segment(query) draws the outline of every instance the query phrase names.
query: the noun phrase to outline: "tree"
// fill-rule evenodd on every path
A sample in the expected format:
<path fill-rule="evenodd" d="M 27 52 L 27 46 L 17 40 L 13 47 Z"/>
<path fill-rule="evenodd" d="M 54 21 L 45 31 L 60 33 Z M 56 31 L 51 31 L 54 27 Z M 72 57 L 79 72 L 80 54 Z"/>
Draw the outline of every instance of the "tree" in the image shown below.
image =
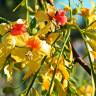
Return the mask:
<path fill-rule="evenodd" d="M 96 43 L 95 45 L 96 38 L 95 27 L 96 23 L 95 18 L 96 17 L 95 10 L 95 5 L 94 1 L 91 1 L 92 5 L 92 9 L 85 8 L 82 0 L 78 0 L 79 4 L 74 6 L 76 6 L 76 8 L 72 9 L 71 4 L 71 0 L 68 0 L 69 4 L 64 6 L 64 9 L 56 9 L 53 0 L 34 0 L 31 7 L 31 3 L 30 5 L 31 0 L 22 0 L 22 2 L 12 11 L 15 11 L 20 7 L 24 6 L 26 9 L 26 18 L 24 19 L 18 19 L 17 21 L 13 22 L 10 21 L 4 18 L 0 17 L 0 62 L 0 69 L 5 75 L 6 73 L 7 79 L 8 81 L 12 80 L 13 74 L 14 76 L 14 71 L 18 71 L 19 70 L 25 73 L 22 79 L 23 83 L 27 83 L 26 87 L 23 92 L 21 92 L 20 96 L 71 96 L 86 95 L 90 94 L 90 96 L 95 96 L 96 94 L 96 82 L 95 65 L 94 65 L 96 57 Z M 90 75 L 92 82 L 92 88 L 91 86 L 87 86 L 84 90 L 84 92 L 76 85 L 74 80 L 72 78 L 71 73 L 74 68 L 75 64 L 76 63 L 80 64 L 85 71 Z M 86 49 L 86 54 L 85 54 L 88 58 L 89 59 L 90 67 L 86 64 L 84 60 L 78 53 L 74 47 L 71 40 L 71 34 L 74 30 L 78 30 L 81 35 L 82 38 Z M 81 16 L 85 19 L 86 23 L 86 28 L 81 29 L 76 20 L 76 15 L 80 15 Z"/>

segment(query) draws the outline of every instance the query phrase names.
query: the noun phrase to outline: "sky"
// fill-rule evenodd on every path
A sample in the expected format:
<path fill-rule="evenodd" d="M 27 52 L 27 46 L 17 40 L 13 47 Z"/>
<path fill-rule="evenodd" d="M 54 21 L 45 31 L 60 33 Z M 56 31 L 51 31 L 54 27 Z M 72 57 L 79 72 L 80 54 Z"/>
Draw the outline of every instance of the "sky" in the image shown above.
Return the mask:
<path fill-rule="evenodd" d="M 55 5 L 57 9 L 65 8 L 64 7 L 64 5 L 68 5 L 68 1 L 70 0 L 54 0 L 56 1 Z M 83 0 L 84 2 L 84 7 L 89 8 L 93 7 L 92 6 L 90 2 L 88 1 L 94 1 L 96 4 L 96 0 Z M 71 1 L 71 6 L 72 8 L 76 8 L 77 7 L 73 5 L 78 4 L 79 4 L 78 1 L 79 0 L 71 0 L 72 2 Z M 78 18 L 77 22 L 80 26 L 81 25 L 84 19 L 80 16 L 78 15 L 79 16 L 75 16 Z M 73 1 L 74 1 L 74 2 L 73 3 Z"/>
<path fill-rule="evenodd" d="M 68 6 L 68 0 L 55 0 L 56 2 L 56 4 L 55 4 L 57 8 L 64 8 L 64 4 L 67 4 Z M 88 1 L 92 1 L 96 2 L 96 0 L 83 0 L 84 2 L 84 6 L 88 8 L 91 8 L 91 3 Z M 77 4 L 78 4 L 78 0 L 70 0 L 73 1 Z M 74 9 L 74 3 L 72 1 L 72 6 Z M 63 3 L 62 4 L 62 2 L 63 2 Z"/>

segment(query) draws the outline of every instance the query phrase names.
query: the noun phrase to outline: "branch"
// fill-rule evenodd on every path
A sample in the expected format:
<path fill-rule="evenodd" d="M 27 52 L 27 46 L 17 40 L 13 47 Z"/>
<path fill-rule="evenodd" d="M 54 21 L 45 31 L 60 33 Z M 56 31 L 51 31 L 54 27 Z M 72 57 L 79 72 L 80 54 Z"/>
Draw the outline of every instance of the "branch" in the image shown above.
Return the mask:
<path fill-rule="evenodd" d="M 72 47 L 73 55 L 75 58 L 74 62 L 78 62 L 83 68 L 84 69 L 85 69 L 88 74 L 91 75 L 91 71 L 89 67 L 88 66 L 84 61 L 79 55 L 76 51 L 74 47 L 73 48 L 73 44 Z"/>
<path fill-rule="evenodd" d="M 37 78 L 37 76 L 41 69 L 44 63 L 46 58 L 48 57 L 46 56 L 44 56 L 41 62 L 41 66 L 40 67 L 37 71 L 34 76 L 30 81 L 28 86 L 26 90 L 27 90 L 25 94 L 25 96 L 27 96 L 31 88 L 32 88 L 36 78 Z"/>

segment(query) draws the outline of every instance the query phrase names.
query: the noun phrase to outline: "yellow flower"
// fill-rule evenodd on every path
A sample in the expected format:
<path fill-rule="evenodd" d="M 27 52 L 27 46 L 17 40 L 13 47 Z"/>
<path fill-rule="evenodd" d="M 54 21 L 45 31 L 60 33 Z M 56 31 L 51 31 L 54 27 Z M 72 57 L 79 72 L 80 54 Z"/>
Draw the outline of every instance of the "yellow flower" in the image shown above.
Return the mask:
<path fill-rule="evenodd" d="M 92 92 L 93 92 L 92 86 L 88 85 L 86 89 L 87 96 L 92 96 Z"/>
<path fill-rule="evenodd" d="M 69 78 L 69 74 L 66 68 L 63 64 L 59 64 L 58 69 L 59 67 L 59 69 L 62 73 L 65 79 L 68 80 Z"/>
<path fill-rule="evenodd" d="M 48 79 L 44 79 L 43 84 L 42 85 L 44 90 L 48 90 L 50 85 L 50 81 Z"/>

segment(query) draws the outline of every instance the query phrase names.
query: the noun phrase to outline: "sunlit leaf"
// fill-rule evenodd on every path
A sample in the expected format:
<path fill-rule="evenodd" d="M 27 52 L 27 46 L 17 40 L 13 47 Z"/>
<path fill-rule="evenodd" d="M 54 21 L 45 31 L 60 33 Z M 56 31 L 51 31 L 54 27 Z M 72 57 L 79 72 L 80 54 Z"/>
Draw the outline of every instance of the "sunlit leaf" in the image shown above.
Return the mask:
<path fill-rule="evenodd" d="M 3 67 L 6 60 L 6 58 L 3 53 L 2 58 L 0 55 L 0 62 L 1 60 L 0 65 L 0 71 L 1 71 Z"/>
<path fill-rule="evenodd" d="M 96 33 L 95 32 L 93 33 L 89 32 L 85 32 L 86 35 L 91 39 L 96 40 Z"/>
<path fill-rule="evenodd" d="M 26 61 L 27 58 L 26 55 L 28 51 L 28 49 L 26 48 L 16 48 L 18 47 L 14 48 L 15 49 L 11 51 L 11 57 L 17 62 L 22 62 Z"/>
<path fill-rule="evenodd" d="M 46 73 L 49 69 L 50 68 L 50 64 L 44 63 L 40 71 L 41 75 L 42 74 Z"/>
<path fill-rule="evenodd" d="M 95 51 L 91 51 L 92 54 L 95 59 L 96 59 L 96 52 Z"/>
<path fill-rule="evenodd" d="M 88 21 L 89 25 L 88 29 L 94 29 L 92 28 L 96 29 L 96 14 L 91 14 L 93 15 L 88 16 Z"/>
<path fill-rule="evenodd" d="M 40 68 L 41 64 L 41 61 L 43 57 L 37 53 L 32 51 L 32 60 L 27 60 L 26 65 L 28 68 L 28 69 L 25 74 L 23 78 L 23 80 L 25 80 L 29 78 L 30 76 L 36 72 L 38 72 L 36 71 Z"/>
<path fill-rule="evenodd" d="M 32 88 L 32 96 L 40 96 L 36 89 L 34 88 Z"/>
<path fill-rule="evenodd" d="M 2 35 L 6 34 L 9 30 L 10 26 L 7 24 L 0 24 L 0 35 Z"/>
<path fill-rule="evenodd" d="M 59 35 L 59 33 L 50 33 L 47 38 L 47 42 L 51 44 L 54 42 Z"/>
<path fill-rule="evenodd" d="M 33 62 L 35 61 L 29 61 L 27 64 L 28 69 L 23 78 L 23 80 L 27 80 L 31 75 L 32 77 L 32 73 L 33 75 L 36 71 L 37 73 L 37 71 L 40 67 L 40 61 L 35 62 L 37 61 Z"/>
<path fill-rule="evenodd" d="M 20 47 L 24 47 L 26 44 L 27 39 L 28 41 L 29 35 L 27 33 L 23 33 L 25 34 L 19 35 L 14 37 L 16 41 L 16 46 Z"/>
<path fill-rule="evenodd" d="M 87 41 L 92 49 L 95 51 L 96 51 L 96 41 L 94 40 L 87 40 Z"/>
<path fill-rule="evenodd" d="M 35 15 L 35 17 L 37 21 L 38 22 L 49 21 L 49 16 L 47 15 L 48 14 L 43 11 L 37 11 Z"/>
<path fill-rule="evenodd" d="M 32 72 L 30 68 L 25 74 L 23 78 L 23 80 L 27 80 L 31 75 L 32 77 Z"/>
<path fill-rule="evenodd" d="M 0 44 L 0 70 L 3 68 L 7 57 L 10 53 L 10 50 L 6 49 L 3 45 L 4 44 Z"/>
<path fill-rule="evenodd" d="M 51 22 L 48 22 L 45 26 L 45 27 L 41 29 L 38 33 L 38 35 L 42 36 L 43 35 L 47 34 L 48 32 L 49 30 L 50 32 L 50 26 Z"/>
<path fill-rule="evenodd" d="M 2 41 L 3 45 L 8 49 L 13 49 L 15 47 L 16 43 L 15 37 L 9 34 L 5 34 L 7 35 L 3 36 Z"/>

